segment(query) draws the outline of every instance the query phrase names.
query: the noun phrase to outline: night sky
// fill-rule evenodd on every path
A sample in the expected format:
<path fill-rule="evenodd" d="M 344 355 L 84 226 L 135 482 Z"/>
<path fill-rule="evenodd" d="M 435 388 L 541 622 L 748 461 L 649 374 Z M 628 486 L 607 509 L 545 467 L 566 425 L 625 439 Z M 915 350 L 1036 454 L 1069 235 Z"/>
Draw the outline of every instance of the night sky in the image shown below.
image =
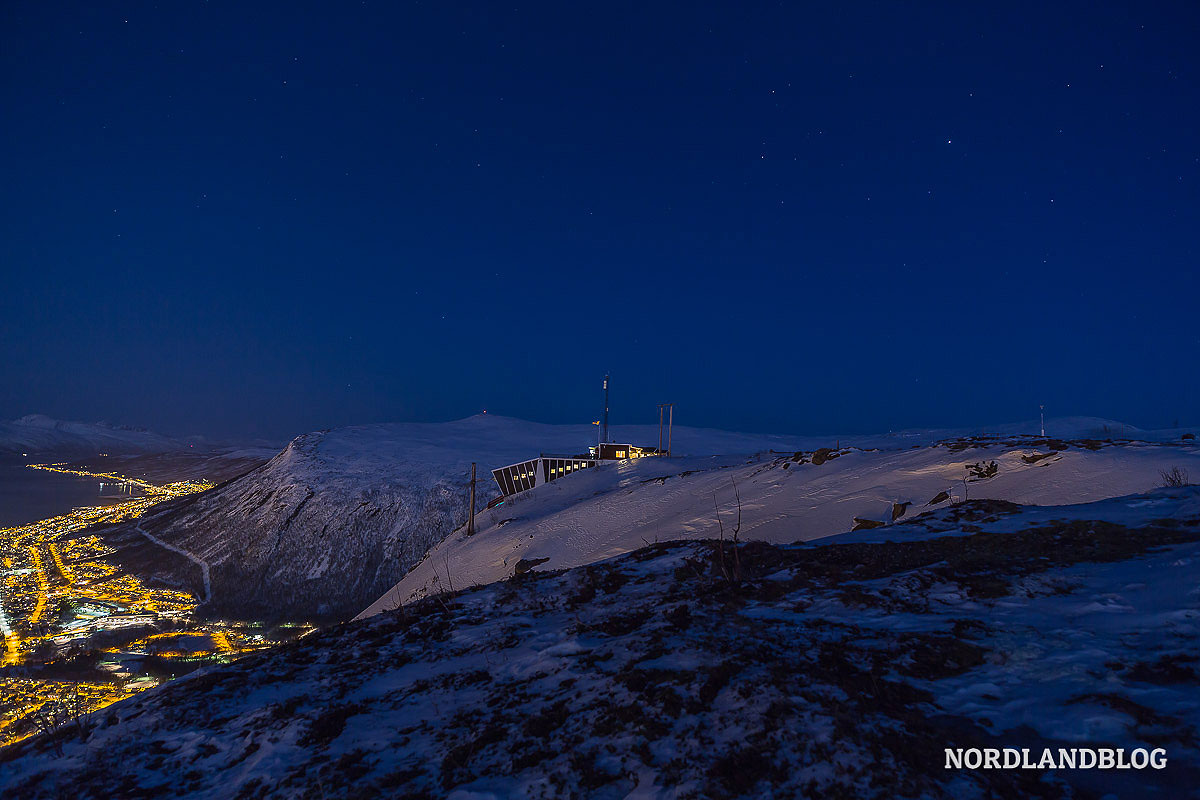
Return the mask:
<path fill-rule="evenodd" d="M 338 3 L 58 3 L 5 1 L 0 19 L 0 188 L 0 419 L 31 413 L 141 425 L 168 432 L 283 437 L 318 428 L 367 422 L 448 420 L 487 411 L 553 423 L 597 419 L 602 374 L 613 372 L 613 423 L 654 421 L 656 402 L 676 401 L 678 423 L 754 431 L 829 433 L 994 423 L 1047 415 L 1095 414 L 1150 428 L 1199 423 L 1200 7 L 1195 3 L 544 4 Z"/>

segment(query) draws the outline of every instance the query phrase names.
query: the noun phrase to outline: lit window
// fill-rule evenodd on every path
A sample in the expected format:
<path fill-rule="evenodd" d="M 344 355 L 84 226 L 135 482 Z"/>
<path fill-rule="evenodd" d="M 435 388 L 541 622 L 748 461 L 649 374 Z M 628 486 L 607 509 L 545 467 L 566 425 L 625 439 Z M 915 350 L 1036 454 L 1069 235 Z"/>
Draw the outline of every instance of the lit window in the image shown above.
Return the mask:
<path fill-rule="evenodd" d="M 616 458 L 620 459 L 626 457 L 626 451 L 622 450 L 618 450 L 617 452 L 616 450 Z"/>

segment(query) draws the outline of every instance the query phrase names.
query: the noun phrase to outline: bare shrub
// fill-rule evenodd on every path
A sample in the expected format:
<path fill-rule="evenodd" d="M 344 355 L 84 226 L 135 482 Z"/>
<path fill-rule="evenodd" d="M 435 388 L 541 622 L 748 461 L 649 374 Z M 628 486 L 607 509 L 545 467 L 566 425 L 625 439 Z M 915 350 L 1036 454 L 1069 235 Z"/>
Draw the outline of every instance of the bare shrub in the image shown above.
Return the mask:
<path fill-rule="evenodd" d="M 63 756 L 63 741 L 73 734 L 83 741 L 91 731 L 93 710 L 86 696 L 76 687 L 73 691 L 42 705 L 29 718 L 37 732 L 50 742 L 53 752 L 57 756 Z"/>
<path fill-rule="evenodd" d="M 738 547 L 739 543 L 738 539 L 742 520 L 742 507 L 740 499 L 740 493 L 735 482 L 731 479 L 737 504 L 736 523 L 732 532 L 733 559 L 734 563 L 731 570 L 726 564 L 724 542 L 724 530 L 716 495 L 714 491 L 714 507 L 719 528 L 718 551 L 718 561 L 721 572 L 726 581 L 735 584 L 740 583 L 742 576 L 742 572 Z"/>
<path fill-rule="evenodd" d="M 1189 480 L 1189 476 L 1187 471 L 1177 466 L 1173 466 L 1168 470 L 1163 470 L 1159 472 L 1162 480 L 1161 486 L 1173 488 L 1187 486 L 1191 485 Z"/>

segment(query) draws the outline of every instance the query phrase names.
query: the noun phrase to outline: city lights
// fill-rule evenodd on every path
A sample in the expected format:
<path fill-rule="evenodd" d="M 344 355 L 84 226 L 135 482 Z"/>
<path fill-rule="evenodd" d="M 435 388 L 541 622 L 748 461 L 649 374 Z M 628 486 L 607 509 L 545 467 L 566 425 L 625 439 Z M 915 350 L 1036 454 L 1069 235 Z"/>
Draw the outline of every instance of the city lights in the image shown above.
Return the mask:
<path fill-rule="evenodd" d="M 116 551 L 99 536 L 86 532 L 91 526 L 135 519 L 156 503 L 210 489 L 214 484 L 197 479 L 159 485 L 115 474 L 90 472 L 58 464 L 31 467 L 125 485 L 141 493 L 110 505 L 79 507 L 64 515 L 0 530 L 0 632 L 4 637 L 0 676 L 0 747 L 52 727 L 68 719 L 97 710 L 205 662 L 228 661 L 239 654 L 272 646 L 276 638 L 265 636 L 261 624 L 192 620 L 198 599 L 182 590 L 150 586 L 109 559 Z M 287 635 L 304 632 L 309 626 L 293 626 Z"/>

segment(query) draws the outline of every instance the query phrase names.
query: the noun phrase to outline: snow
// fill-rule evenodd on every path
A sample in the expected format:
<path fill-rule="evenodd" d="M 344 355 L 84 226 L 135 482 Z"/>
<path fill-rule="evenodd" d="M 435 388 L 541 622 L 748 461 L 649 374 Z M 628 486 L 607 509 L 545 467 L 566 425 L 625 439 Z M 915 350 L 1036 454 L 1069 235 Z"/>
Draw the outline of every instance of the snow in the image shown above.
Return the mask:
<path fill-rule="evenodd" d="M 468 547 L 456 536 L 427 557 L 430 550 L 466 522 L 470 463 L 478 463 L 477 510 L 498 495 L 489 470 L 546 452 L 581 453 L 595 440 L 596 425 L 541 425 L 490 414 L 451 422 L 363 425 L 310 433 L 296 438 L 264 465 L 213 490 L 159 508 L 141 518 L 142 531 L 208 567 L 209 585 L 203 585 L 203 574 L 175 559 L 158 559 L 130 524 L 102 533 L 134 570 L 213 598 L 205 612 L 276 619 L 344 619 L 431 591 L 488 582 L 508 575 L 521 557 L 551 559 L 540 570 L 576 565 L 623 553 L 649 542 L 716 535 L 715 497 L 724 524 L 733 525 L 735 484 L 742 495 L 742 538 L 781 542 L 839 533 L 853 527 L 855 518 L 888 520 L 894 502 L 912 501 L 912 516 L 939 491 L 949 489 L 959 501 L 964 463 L 997 458 L 1000 475 L 969 487 L 972 496 L 994 496 L 1025 503 L 1072 502 L 1144 490 L 1155 484 L 1160 465 L 1195 461 L 1195 448 L 1177 444 L 1179 433 L 1144 432 L 1106 420 L 1081 417 L 1047 421 L 1048 432 L 1064 437 L 1099 434 L 1138 436 L 1093 450 L 1073 445 L 1031 465 L 1020 459 L 1048 443 L 1014 431 L 1037 430 L 1034 423 L 992 427 L 987 438 L 961 439 L 979 431 L 953 430 L 842 437 L 747 434 L 677 426 L 673 433 L 674 458 L 587 470 L 480 514 L 481 534 Z M 614 426 L 612 439 L 657 446 L 658 426 Z M 789 463 L 780 455 L 820 448 L 839 448 L 840 456 L 822 465 Z M 25 427 L 55 427 L 42 421 Z"/>
<path fill-rule="evenodd" d="M 1200 759 L 1195 736 L 1200 716 L 1200 488 L 1192 486 L 1074 506 L 1019 507 L 978 500 L 939 509 L 909 526 L 942 535 L 876 543 L 837 537 L 800 545 L 742 544 L 737 553 L 745 574 L 731 581 L 718 570 L 717 546 L 711 541 L 659 545 L 562 573 L 534 574 L 441 596 L 311 635 L 291 645 L 199 673 L 121 702 L 61 737 L 61 755 L 44 737 L 5 750 L 0 789 L 20 798 L 142 796 L 161 790 L 189 799 L 242 796 L 326 796 L 675 798 L 688 796 L 783 797 L 1194 796 Z M 942 770 L 943 747 L 1165 747 L 1170 762 L 1164 771 Z"/>
<path fill-rule="evenodd" d="M 930 502 L 942 491 L 949 495 L 948 503 L 987 498 L 1029 505 L 1080 503 L 1145 491 L 1161 483 L 1160 471 L 1179 465 L 1200 476 L 1200 449 L 1193 443 L 1156 443 L 1140 441 L 1065 443 L 1056 451 L 1038 437 L 985 438 L 870 450 L 845 445 L 837 456 L 818 465 L 809 448 L 797 463 L 792 453 L 674 458 L 648 458 L 604 465 L 569 476 L 511 498 L 476 517 L 476 534 L 469 538 L 461 530 L 441 541 L 420 564 L 360 614 L 362 618 L 447 588 L 489 583 L 510 576 L 519 560 L 548 559 L 536 569 L 551 570 L 588 564 L 660 541 L 706 538 L 731 535 L 741 505 L 740 539 L 782 543 L 808 541 L 849 531 L 858 518 L 890 523 L 894 504 L 910 503 L 901 522 L 930 509 Z M 996 461 L 996 476 L 963 484 L 969 465 Z M 872 531 L 875 540 L 902 528 L 900 535 L 912 535 L 911 529 L 890 525 Z M 1092 430 L 1092 422 L 1058 425 L 1059 429 Z"/>
<path fill-rule="evenodd" d="M 1176 720 L 1197 720 L 1200 715 L 1200 695 L 1168 685 L 1144 685 L 1137 680 L 1119 680 L 1112 671 L 1177 656 L 1187 664 L 1198 664 L 1200 629 L 1200 596 L 1193 560 L 1200 555 L 1200 544 L 1193 542 L 1115 563 L 1084 563 L 1056 571 L 1051 581 L 1042 577 L 1017 583 L 1017 590 L 1002 602 L 967 606 L 953 599 L 938 599 L 940 605 L 990 628 L 990 638 L 1004 658 L 993 660 L 961 679 L 940 682 L 939 705 L 945 710 L 974 720 L 997 733 L 1023 727 L 1045 739 L 1082 745 L 1099 741 L 1129 750 L 1157 742 L 1150 728 Z M 1153 520 L 1185 521 L 1194 527 L 1200 516 L 1200 494 L 1195 489 L 1161 490 L 1151 502 L 1166 513 L 1162 518 L 1144 513 L 1148 503 L 1120 500 L 1017 514 L 988 530 L 1009 531 L 1054 520 L 1102 519 L 1133 527 L 1151 525 Z M 897 627 L 891 615 L 827 614 L 827 618 L 892 632 Z M 1159 723 L 1141 723 L 1139 707 L 1151 708 Z M 841 544 L 861 540 L 854 537 L 834 537 L 821 544 Z M 1110 701 L 1113 692 L 1137 705 Z M 1104 779 L 1097 779 L 1091 788 L 1102 788 Z"/>
<path fill-rule="evenodd" d="M 493 415 L 480 415 L 452 422 L 363 425 L 301 435 L 263 466 L 220 487 L 143 516 L 142 531 L 210 568 L 212 604 L 206 609 L 214 613 L 275 618 L 352 617 L 396 582 L 435 544 L 466 520 L 470 463 L 478 463 L 478 509 L 499 494 L 489 470 L 544 452 L 586 452 L 595 435 L 595 425 L 545 425 Z M 679 448 L 711 453 L 723 448 L 742 453 L 797 444 L 797 438 L 695 429 L 676 426 L 673 440 Z M 167 561 L 154 574 L 209 594 L 192 570 L 182 571 Z M 657 426 L 613 428 L 615 434 L 639 442 L 657 442 Z M 120 551 L 134 529 L 130 525 L 103 534 Z"/>
<path fill-rule="evenodd" d="M 156 537 L 143 529 L 139 523 L 134 523 L 133 529 L 142 536 L 159 546 L 183 556 L 197 565 L 201 571 L 204 589 L 203 602 L 210 602 L 212 598 L 212 592 L 210 576 L 210 569 L 207 563 L 191 553 Z"/>

